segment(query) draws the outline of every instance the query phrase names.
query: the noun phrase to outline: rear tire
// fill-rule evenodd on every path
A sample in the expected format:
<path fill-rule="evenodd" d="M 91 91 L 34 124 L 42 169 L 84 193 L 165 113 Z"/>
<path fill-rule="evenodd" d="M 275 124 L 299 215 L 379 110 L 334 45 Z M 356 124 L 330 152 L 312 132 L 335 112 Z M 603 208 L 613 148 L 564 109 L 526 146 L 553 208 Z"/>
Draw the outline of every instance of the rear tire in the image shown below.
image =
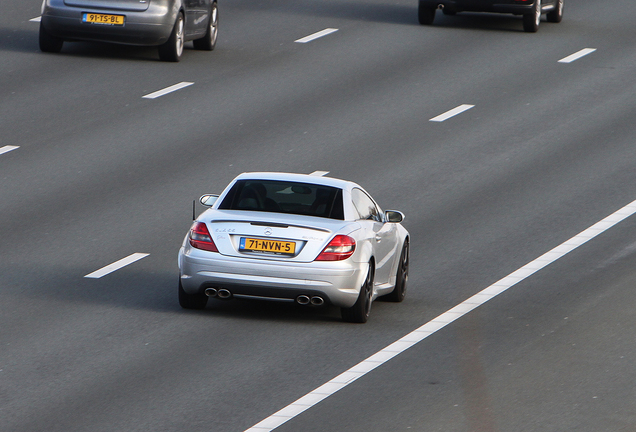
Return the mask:
<path fill-rule="evenodd" d="M 396 276 L 396 286 L 392 292 L 384 296 L 386 300 L 393 302 L 402 302 L 404 299 L 406 294 L 408 278 L 409 256 L 409 241 L 406 239 L 403 246 L 398 265 Z"/>
<path fill-rule="evenodd" d="M 217 2 L 215 1 L 212 5 L 208 27 L 207 31 L 204 37 L 193 41 L 193 45 L 195 49 L 200 50 L 212 51 L 215 47 L 217 39 L 218 31 L 218 13 Z"/>
<path fill-rule="evenodd" d="M 555 9 L 549 12 L 546 17 L 548 22 L 557 23 L 558 23 L 562 21 L 563 14 L 564 0 L 558 0 Z"/>
<path fill-rule="evenodd" d="M 159 56 L 162 61 L 179 62 L 180 59 L 183 52 L 184 44 L 184 20 L 183 15 L 179 13 L 171 34 L 167 42 L 159 46 L 158 50 Z"/>
<path fill-rule="evenodd" d="M 418 9 L 418 20 L 421 25 L 432 25 L 435 17 L 436 8 L 425 5 L 423 1 L 419 0 Z"/>
<path fill-rule="evenodd" d="M 186 293 L 183 289 L 180 278 L 179 280 L 178 297 L 180 306 L 185 309 L 191 309 L 200 310 L 205 308 L 207 304 L 208 298 L 204 293 L 190 294 Z"/>
<path fill-rule="evenodd" d="M 523 15 L 523 27 L 525 32 L 537 32 L 539 27 L 541 16 L 541 0 L 536 0 L 533 10 L 531 13 Z"/>
<path fill-rule="evenodd" d="M 42 52 L 54 53 L 58 53 L 61 51 L 63 44 L 63 39 L 53 36 L 43 27 L 42 23 L 40 23 L 39 34 L 39 47 Z"/>
<path fill-rule="evenodd" d="M 341 316 L 344 321 L 354 323 L 366 323 L 368 319 L 372 301 L 374 278 L 374 267 L 372 262 L 370 261 L 367 275 L 360 290 L 358 298 L 355 304 L 349 308 L 341 308 Z"/>

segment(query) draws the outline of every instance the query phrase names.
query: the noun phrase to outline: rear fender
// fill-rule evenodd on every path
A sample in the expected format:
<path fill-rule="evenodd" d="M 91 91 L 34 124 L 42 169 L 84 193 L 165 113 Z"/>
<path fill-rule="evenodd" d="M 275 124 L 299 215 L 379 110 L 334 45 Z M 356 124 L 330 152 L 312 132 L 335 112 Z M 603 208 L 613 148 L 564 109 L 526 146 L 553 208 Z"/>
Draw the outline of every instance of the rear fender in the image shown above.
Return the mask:
<path fill-rule="evenodd" d="M 352 258 L 358 263 L 368 263 L 372 259 L 373 255 L 373 251 L 371 243 L 368 240 L 363 242 L 358 242 L 356 245 L 356 250 Z"/>

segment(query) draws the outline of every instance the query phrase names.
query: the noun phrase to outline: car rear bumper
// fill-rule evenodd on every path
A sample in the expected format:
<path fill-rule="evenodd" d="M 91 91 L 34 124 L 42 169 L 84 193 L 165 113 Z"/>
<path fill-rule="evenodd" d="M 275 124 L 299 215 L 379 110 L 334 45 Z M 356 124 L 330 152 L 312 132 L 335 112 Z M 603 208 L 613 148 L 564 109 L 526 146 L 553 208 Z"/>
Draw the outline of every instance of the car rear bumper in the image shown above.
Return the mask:
<path fill-rule="evenodd" d="M 57 2 L 51 1 L 43 9 L 41 24 L 51 35 L 67 40 L 75 40 L 98 41 L 132 45 L 152 46 L 161 45 L 167 41 L 171 33 L 177 16 L 165 7 L 151 6 L 144 12 L 124 11 L 91 10 L 88 8 L 70 7 L 62 4 L 57 7 Z M 125 23 L 121 26 L 82 23 L 83 13 L 95 13 L 121 15 L 125 15 Z"/>
<path fill-rule="evenodd" d="M 509 13 L 519 15 L 533 12 L 534 1 L 524 1 L 526 2 L 511 0 L 506 1 L 500 0 L 496 1 L 470 0 L 420 0 L 420 5 L 427 7 L 437 7 L 441 5 L 446 9 L 455 12 L 460 12 L 464 11 L 471 12 L 480 12 Z"/>
<path fill-rule="evenodd" d="M 354 262 L 350 260 L 331 262 L 296 263 L 290 262 L 281 263 L 259 259 L 230 257 L 215 253 L 211 253 L 182 247 L 179 253 L 179 263 L 181 283 L 185 292 L 192 294 L 204 292 L 206 288 L 227 289 L 235 296 L 255 297 L 273 300 L 294 300 L 301 294 L 309 297 L 320 296 L 328 303 L 340 307 L 351 307 L 356 301 L 367 271 L 368 264 Z"/>

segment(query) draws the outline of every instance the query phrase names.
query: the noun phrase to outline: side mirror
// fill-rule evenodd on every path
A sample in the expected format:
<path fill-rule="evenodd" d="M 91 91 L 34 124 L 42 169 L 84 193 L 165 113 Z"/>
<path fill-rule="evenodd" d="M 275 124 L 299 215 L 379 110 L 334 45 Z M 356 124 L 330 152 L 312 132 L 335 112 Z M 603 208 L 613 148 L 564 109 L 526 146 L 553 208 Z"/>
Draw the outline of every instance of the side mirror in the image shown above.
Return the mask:
<path fill-rule="evenodd" d="M 403 221 L 405 217 L 404 214 L 399 211 L 391 210 L 387 210 L 385 213 L 385 220 L 390 223 L 399 223 Z"/>
<path fill-rule="evenodd" d="M 219 195 L 213 194 L 206 194 L 202 196 L 201 196 L 199 200 L 199 202 L 203 205 L 207 207 L 209 207 L 213 206 L 216 201 L 219 197 Z"/>

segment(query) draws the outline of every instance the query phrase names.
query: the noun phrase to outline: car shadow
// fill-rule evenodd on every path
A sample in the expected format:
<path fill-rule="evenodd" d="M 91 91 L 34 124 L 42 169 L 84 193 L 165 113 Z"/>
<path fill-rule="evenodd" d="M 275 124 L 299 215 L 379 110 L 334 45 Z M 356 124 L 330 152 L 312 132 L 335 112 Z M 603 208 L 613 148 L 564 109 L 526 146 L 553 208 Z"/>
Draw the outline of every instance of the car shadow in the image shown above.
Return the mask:
<path fill-rule="evenodd" d="M 90 42 L 78 41 L 76 42 L 65 42 L 61 52 L 55 55 L 63 55 L 87 58 L 116 60 L 117 59 L 128 60 L 151 61 L 159 62 L 159 59 L 156 47 L 151 47 L 122 45 L 100 42 Z"/>
<path fill-rule="evenodd" d="M 5 28 L 0 28 L 0 51 L 31 52 L 39 52 L 38 37 L 38 27 L 36 26 L 34 30 L 13 29 Z"/>
<path fill-rule="evenodd" d="M 173 313 L 194 314 L 235 319 L 292 322 L 341 322 L 340 309 L 332 306 L 302 306 L 289 302 L 275 302 L 258 300 L 236 299 L 227 300 L 209 299 L 205 310 L 186 310 L 181 308 L 178 301 L 178 271 L 154 272 L 125 268 L 97 279 L 84 278 L 81 274 L 86 270 L 70 269 L 51 269 L 42 269 L 25 283 L 24 277 L 28 270 L 9 270 L 3 277 L 3 285 L 8 286 L 12 296 L 24 297 L 26 303 L 30 297 L 50 300 L 51 302 L 91 304 L 136 310 L 146 310 L 161 313 Z M 20 286 L 27 286 L 27 289 L 18 289 L 17 281 L 11 289 L 11 280 L 20 281 Z"/>
<path fill-rule="evenodd" d="M 339 309 L 332 306 L 322 306 L 318 307 L 306 306 L 301 306 L 297 304 L 288 302 L 275 302 L 258 300 L 238 299 L 226 300 L 210 299 L 204 312 L 217 316 L 237 318 L 248 320 L 282 321 L 291 322 L 342 322 Z"/>
<path fill-rule="evenodd" d="M 436 27 L 448 29 L 477 30 L 524 33 L 522 19 L 520 16 L 516 16 L 509 14 L 481 13 L 467 12 L 462 12 L 455 15 L 444 15 L 441 11 L 437 11 L 433 25 L 428 27 L 434 28 Z"/>
<path fill-rule="evenodd" d="M 101 42 L 91 42 L 75 41 L 73 42 L 65 42 L 61 52 L 58 54 L 45 54 L 56 56 L 69 56 L 111 60 L 116 59 L 148 61 L 160 62 L 156 47 L 133 46 L 113 44 Z M 34 26 L 34 28 L 29 30 L 0 28 L 0 51 L 7 51 L 27 53 L 39 53 L 44 55 L 39 48 L 38 33 L 39 26 Z M 190 44 L 186 43 L 185 50 L 191 50 Z"/>

